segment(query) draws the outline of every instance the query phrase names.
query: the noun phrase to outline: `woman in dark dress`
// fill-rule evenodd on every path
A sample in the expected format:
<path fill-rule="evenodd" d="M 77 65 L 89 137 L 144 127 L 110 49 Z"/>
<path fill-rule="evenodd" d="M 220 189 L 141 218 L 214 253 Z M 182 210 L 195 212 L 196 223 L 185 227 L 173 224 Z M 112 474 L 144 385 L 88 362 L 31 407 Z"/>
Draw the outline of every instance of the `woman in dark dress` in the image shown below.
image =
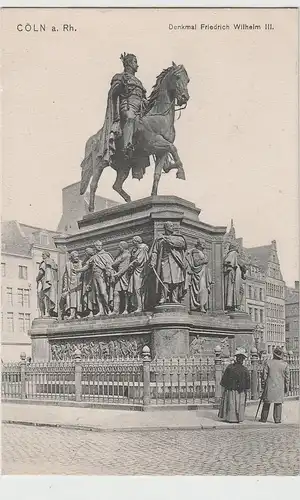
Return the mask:
<path fill-rule="evenodd" d="M 244 359 L 248 358 L 244 348 L 238 348 L 235 353 L 235 362 L 227 366 L 221 380 L 221 384 L 223 391 L 218 416 L 221 419 L 226 422 L 234 423 L 238 423 L 244 420 L 247 392 L 250 388 L 250 374 L 248 369 L 243 365 Z"/>

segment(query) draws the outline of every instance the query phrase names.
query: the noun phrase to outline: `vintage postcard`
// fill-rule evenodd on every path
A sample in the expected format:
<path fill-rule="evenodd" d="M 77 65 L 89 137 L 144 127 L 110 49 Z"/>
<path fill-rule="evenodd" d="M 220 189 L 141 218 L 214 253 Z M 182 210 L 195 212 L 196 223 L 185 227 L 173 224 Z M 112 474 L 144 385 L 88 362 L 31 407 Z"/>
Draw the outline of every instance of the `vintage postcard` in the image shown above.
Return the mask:
<path fill-rule="evenodd" d="M 136 9 L 5 9 L 1 10 L 2 36 L 2 130 L 1 311 L 2 474 L 11 475 L 184 476 L 299 476 L 299 377 L 298 184 L 298 9 Z"/>

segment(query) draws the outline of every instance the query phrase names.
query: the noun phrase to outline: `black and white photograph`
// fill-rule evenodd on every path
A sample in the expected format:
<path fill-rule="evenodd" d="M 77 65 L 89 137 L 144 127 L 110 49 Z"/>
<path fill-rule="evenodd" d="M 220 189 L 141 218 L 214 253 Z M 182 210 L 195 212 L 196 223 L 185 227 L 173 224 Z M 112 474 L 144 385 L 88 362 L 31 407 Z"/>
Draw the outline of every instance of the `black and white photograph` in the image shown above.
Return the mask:
<path fill-rule="evenodd" d="M 2 176 L 1 239 L 1 363 L 2 475 L 132 476 L 299 476 L 299 311 L 298 178 L 298 9 L 78 8 L 4 9 L 2 13 Z"/>

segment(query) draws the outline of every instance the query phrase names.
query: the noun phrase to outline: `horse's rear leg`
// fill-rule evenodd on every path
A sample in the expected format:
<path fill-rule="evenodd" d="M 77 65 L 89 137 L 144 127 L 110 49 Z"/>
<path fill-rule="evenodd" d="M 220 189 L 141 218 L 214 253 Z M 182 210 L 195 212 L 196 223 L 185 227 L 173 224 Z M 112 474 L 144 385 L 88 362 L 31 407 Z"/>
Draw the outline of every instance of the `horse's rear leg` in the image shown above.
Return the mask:
<path fill-rule="evenodd" d="M 123 190 L 123 185 L 125 181 L 128 177 L 130 170 L 129 166 L 124 168 L 124 165 L 122 163 L 123 171 L 120 167 L 117 171 L 117 177 L 115 183 L 113 184 L 113 188 L 116 192 L 120 194 L 120 195 L 126 202 L 130 202 L 131 201 L 131 197 Z"/>
<path fill-rule="evenodd" d="M 98 164 L 96 168 L 94 170 L 93 175 L 90 186 L 90 193 L 89 208 L 89 212 L 94 212 L 95 206 L 95 196 L 98 185 L 99 180 L 102 173 L 106 165 L 104 164 Z"/>

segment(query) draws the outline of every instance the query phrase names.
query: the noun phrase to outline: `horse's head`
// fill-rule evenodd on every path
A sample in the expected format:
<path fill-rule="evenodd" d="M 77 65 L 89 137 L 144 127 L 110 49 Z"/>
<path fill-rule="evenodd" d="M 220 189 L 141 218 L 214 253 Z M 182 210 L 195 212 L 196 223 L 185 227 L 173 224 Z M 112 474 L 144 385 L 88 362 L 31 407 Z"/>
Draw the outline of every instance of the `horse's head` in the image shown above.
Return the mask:
<path fill-rule="evenodd" d="M 173 62 L 171 67 L 169 69 L 168 87 L 173 93 L 178 105 L 181 106 L 186 105 L 189 99 L 189 94 L 187 86 L 190 81 L 186 70 L 183 65 L 177 65 Z"/>
<path fill-rule="evenodd" d="M 168 93 L 170 101 L 174 102 L 175 99 L 177 105 L 181 106 L 186 105 L 189 99 L 189 93 L 187 87 L 189 82 L 189 78 L 187 73 L 183 65 L 177 65 L 173 62 L 172 66 L 168 67 L 169 68 L 163 70 L 157 78 L 151 94 L 148 101 L 148 108 L 150 111 L 154 105 L 158 102 L 160 94 Z"/>

